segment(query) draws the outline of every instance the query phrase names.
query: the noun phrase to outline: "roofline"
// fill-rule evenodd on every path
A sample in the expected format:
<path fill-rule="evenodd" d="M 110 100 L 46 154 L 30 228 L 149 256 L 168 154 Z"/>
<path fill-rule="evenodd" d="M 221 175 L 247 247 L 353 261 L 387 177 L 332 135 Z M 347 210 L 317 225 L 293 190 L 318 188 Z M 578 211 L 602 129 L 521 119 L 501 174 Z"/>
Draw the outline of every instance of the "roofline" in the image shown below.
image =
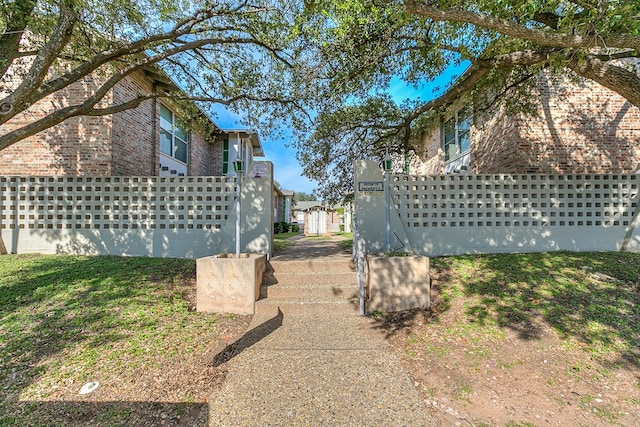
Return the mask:
<path fill-rule="evenodd" d="M 162 84 L 169 90 L 176 90 L 184 92 L 178 85 L 175 80 L 158 65 L 155 65 L 142 68 L 146 77 L 153 79 Z M 201 106 L 195 101 L 190 101 L 206 119 L 212 123 L 218 130 L 222 130 L 221 126 L 212 119 L 209 114 L 205 112 Z"/>
<path fill-rule="evenodd" d="M 239 138 L 246 138 L 250 139 L 253 149 L 253 155 L 257 157 L 264 157 L 265 155 L 261 141 L 257 132 L 244 128 L 236 128 L 224 129 L 210 117 L 196 101 L 190 101 L 206 119 L 210 121 L 221 133 L 229 134 L 234 133 L 241 134 Z M 165 71 L 159 65 L 153 65 L 155 66 L 143 67 L 143 71 L 147 77 L 153 79 L 167 87 L 170 90 L 178 90 L 184 92 L 177 84 L 175 80 Z"/>
<path fill-rule="evenodd" d="M 258 133 L 249 129 L 243 128 L 231 129 L 221 129 L 221 132 L 227 134 L 237 134 L 241 138 L 250 139 L 250 141 L 254 150 L 254 155 L 258 157 L 263 157 L 265 156 L 263 148 Z"/>

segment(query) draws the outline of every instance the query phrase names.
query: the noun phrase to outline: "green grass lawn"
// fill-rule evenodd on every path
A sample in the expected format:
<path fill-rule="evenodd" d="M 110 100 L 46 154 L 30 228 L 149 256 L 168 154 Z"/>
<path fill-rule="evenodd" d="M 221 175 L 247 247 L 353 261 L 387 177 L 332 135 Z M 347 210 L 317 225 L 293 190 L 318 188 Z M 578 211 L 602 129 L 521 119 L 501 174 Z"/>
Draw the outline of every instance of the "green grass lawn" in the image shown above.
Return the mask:
<path fill-rule="evenodd" d="M 432 266 L 451 278 L 450 285 L 442 291 L 442 308 L 444 311 L 455 297 L 466 297 L 466 317 L 472 324 L 516 328 L 523 327 L 522 334 L 530 334 L 526 327 L 534 317 L 540 317 L 563 336 L 583 343 L 586 349 L 596 357 L 616 353 L 640 366 L 640 316 L 639 295 L 635 283 L 640 271 L 640 254 L 611 252 L 583 253 L 556 252 L 548 253 L 445 257 L 432 259 Z"/>
<path fill-rule="evenodd" d="M 353 237 L 351 233 L 343 233 L 342 235 L 347 239 L 338 241 L 338 244 L 345 250 L 349 252 L 353 252 Z"/>
<path fill-rule="evenodd" d="M 111 387 L 118 392 L 112 400 L 158 400 L 161 396 L 145 395 L 145 390 L 158 388 L 149 386 L 137 391 L 134 384 L 149 381 L 146 375 L 160 379 L 168 392 L 180 387 L 185 388 L 171 396 L 171 401 L 188 403 L 200 399 L 196 385 L 190 388 L 178 383 L 186 366 L 172 373 L 176 380 L 166 377 L 167 368 L 180 360 L 188 364 L 210 351 L 234 317 L 194 312 L 195 260 L 147 258 L 21 255 L 2 255 L 0 261 L 0 391 L 0 425 L 38 425 L 37 406 L 19 403 L 56 400 L 78 399 L 78 391 L 85 382 L 98 381 L 103 385 L 96 393 L 108 394 Z M 44 426 L 55 421 L 42 421 Z M 111 420 L 118 424 L 122 419 Z"/>
<path fill-rule="evenodd" d="M 0 259 L 0 425 L 63 425 L 42 402 L 81 401 L 77 406 L 64 406 L 58 411 L 63 418 L 89 410 L 77 393 L 84 382 L 97 381 L 102 385 L 90 398 L 118 403 L 108 411 L 99 412 L 106 419 L 100 425 L 123 425 L 134 422 L 131 407 L 116 402 L 174 402 L 187 405 L 203 401 L 213 387 L 210 381 L 216 374 L 210 363 L 223 338 L 247 325 L 249 318 L 193 312 L 195 285 L 195 260 L 118 257 L 3 255 Z M 544 335 L 537 335 L 536 323 L 545 322 L 562 337 L 567 348 L 587 352 L 593 361 L 625 361 L 634 367 L 640 366 L 640 293 L 635 284 L 640 267 L 640 254 L 607 252 L 603 253 L 568 253 L 522 254 L 446 257 L 432 259 L 432 272 L 437 273 L 439 303 L 434 323 L 424 324 L 422 335 L 442 333 L 441 349 L 433 338 L 426 339 L 420 354 L 448 353 L 455 337 L 463 337 L 467 347 L 489 341 L 490 347 L 477 349 L 478 354 L 494 351 L 495 341 L 507 330 L 516 331 L 530 342 L 544 341 Z M 274 242 L 294 243 L 277 234 Z"/>
<path fill-rule="evenodd" d="M 407 371 L 426 400 L 454 408 L 469 424 L 480 425 L 540 426 L 549 424 L 574 425 L 581 419 L 580 425 L 640 425 L 640 291 L 636 284 L 640 263 L 640 253 L 579 253 L 544 253 L 460 256 L 430 258 L 432 309 L 395 313 L 373 313 L 397 355 L 403 360 Z"/>
<path fill-rule="evenodd" d="M 274 236 L 274 240 L 283 240 L 288 239 L 291 237 L 297 236 L 301 235 L 301 232 L 288 232 L 286 233 L 279 233 L 272 235 Z"/>
<path fill-rule="evenodd" d="M 326 235 L 319 235 L 317 236 L 308 236 L 304 237 L 304 240 L 309 241 L 322 241 L 331 240 L 331 237 Z"/>
<path fill-rule="evenodd" d="M 297 236 L 301 234 L 300 232 L 289 232 L 287 233 L 278 233 L 273 235 L 274 237 L 273 243 L 274 247 L 273 249 L 275 253 L 276 252 L 284 249 L 295 244 L 294 240 L 288 240 L 292 237 Z"/>
<path fill-rule="evenodd" d="M 353 237 L 353 233 L 351 232 L 336 232 L 338 233 L 334 233 L 334 235 L 339 236 L 341 236 L 348 239 L 352 239 Z"/>

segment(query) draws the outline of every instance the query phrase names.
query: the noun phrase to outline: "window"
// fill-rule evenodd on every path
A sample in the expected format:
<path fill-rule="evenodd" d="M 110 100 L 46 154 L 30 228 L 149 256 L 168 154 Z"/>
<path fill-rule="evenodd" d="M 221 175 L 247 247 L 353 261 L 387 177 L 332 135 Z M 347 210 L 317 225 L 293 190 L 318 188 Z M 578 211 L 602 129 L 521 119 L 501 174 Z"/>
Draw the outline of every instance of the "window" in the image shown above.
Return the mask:
<path fill-rule="evenodd" d="M 459 156 L 470 151 L 470 134 L 471 116 L 464 110 L 460 110 L 455 115 L 455 116 L 445 122 L 443 126 L 443 143 L 445 155 L 445 161 L 453 160 Z"/>
<path fill-rule="evenodd" d="M 223 174 L 226 175 L 229 171 L 229 140 L 228 138 L 224 138 L 223 143 Z"/>
<path fill-rule="evenodd" d="M 188 133 L 177 121 L 175 114 L 164 105 L 160 104 L 160 151 L 165 154 L 175 159 L 184 163 L 188 163 L 188 143 L 189 137 Z"/>

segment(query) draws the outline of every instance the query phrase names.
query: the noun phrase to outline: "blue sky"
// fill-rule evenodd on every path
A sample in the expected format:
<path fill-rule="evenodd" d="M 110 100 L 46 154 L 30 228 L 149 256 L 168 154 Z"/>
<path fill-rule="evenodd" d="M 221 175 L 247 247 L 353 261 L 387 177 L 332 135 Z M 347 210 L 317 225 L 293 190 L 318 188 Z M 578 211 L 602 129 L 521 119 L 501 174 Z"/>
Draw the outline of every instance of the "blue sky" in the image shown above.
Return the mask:
<path fill-rule="evenodd" d="M 265 135 L 260 134 L 260 130 L 258 129 L 265 154 L 264 160 L 271 161 L 274 165 L 275 180 L 279 183 L 283 189 L 299 192 L 311 193 L 316 186 L 316 182 L 302 176 L 302 168 L 296 158 L 296 150 L 287 146 L 288 141 L 284 139 L 270 139 Z M 452 67 L 436 79 L 416 88 L 408 85 L 399 78 L 391 79 L 390 92 L 396 102 L 401 102 L 407 99 L 427 101 L 439 95 L 450 84 L 452 75 L 460 75 L 469 64 L 465 63 L 456 67 Z M 214 120 L 221 128 L 233 128 L 244 127 L 239 116 L 221 109 L 216 109 L 218 116 Z"/>
<path fill-rule="evenodd" d="M 257 160 L 262 160 L 271 161 L 274 165 L 274 177 L 277 182 L 281 184 L 282 189 L 291 190 L 299 192 L 311 193 L 316 186 L 316 182 L 302 176 L 302 168 L 296 157 L 296 150 L 287 146 L 288 140 L 284 139 L 271 139 L 264 135 L 257 129 L 266 156 Z M 245 127 L 238 115 L 219 108 L 214 108 L 218 117 L 213 117 L 217 125 L 223 128 L 241 128 Z"/>

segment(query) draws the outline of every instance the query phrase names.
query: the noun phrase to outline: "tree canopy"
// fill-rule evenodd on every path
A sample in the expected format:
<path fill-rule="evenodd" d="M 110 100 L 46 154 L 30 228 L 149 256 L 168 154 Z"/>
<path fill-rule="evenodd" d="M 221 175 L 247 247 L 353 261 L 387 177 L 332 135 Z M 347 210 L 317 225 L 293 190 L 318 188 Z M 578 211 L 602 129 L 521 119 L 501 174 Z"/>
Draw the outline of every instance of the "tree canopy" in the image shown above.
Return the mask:
<path fill-rule="evenodd" d="M 294 199 L 296 202 L 303 201 L 317 201 L 317 197 L 315 195 L 303 192 L 295 192 L 294 195 Z"/>
<path fill-rule="evenodd" d="M 541 71 L 592 80 L 618 93 L 635 106 L 640 107 L 640 80 L 638 64 L 640 49 L 640 3 L 614 0 L 539 1 L 525 0 L 391 0 L 351 0 L 347 1 L 311 0 L 307 2 L 307 13 L 312 16 L 306 29 L 307 36 L 318 40 L 319 74 L 326 78 L 327 100 L 319 110 L 312 133 L 297 144 L 306 175 L 320 182 L 320 196 L 330 200 L 338 199 L 351 190 L 351 159 L 364 157 L 381 158 L 387 150 L 398 153 L 408 153 L 424 130 L 434 125 L 434 118 L 454 101 L 469 98 L 485 108 L 495 108 L 501 104 L 525 110 L 532 83 Z M 400 77 L 406 84 L 418 86 L 432 80 L 448 67 L 468 60 L 469 68 L 460 76 L 455 76 L 448 89 L 431 100 L 397 103 L 389 96 L 393 77 Z"/>
<path fill-rule="evenodd" d="M 266 0 L 257 2 L 222 0 L 1 0 L 0 11 L 0 126 L 38 102 L 89 76 L 101 76 L 99 88 L 78 105 L 64 105 L 49 114 L 0 135 L 0 149 L 75 116 L 114 114 L 153 98 L 187 99 L 228 106 L 259 122 L 262 133 L 285 123 L 296 132 L 293 141 L 306 176 L 319 182 L 318 195 L 325 200 L 338 201 L 352 190 L 352 161 L 357 158 L 381 158 L 385 152 L 409 153 L 420 133 L 434 125 L 434 118 L 454 101 L 467 98 L 490 109 L 501 104 L 524 110 L 533 80 L 542 71 L 592 80 L 620 94 L 632 104 L 640 108 L 640 78 L 638 72 L 640 45 L 640 3 L 618 0 L 304 0 L 300 1 Z M 452 64 L 469 63 L 469 68 L 434 99 L 397 102 L 390 95 L 394 77 L 417 87 L 435 79 Z M 123 104 L 104 104 L 104 96 L 120 81 L 135 72 L 159 66 L 174 80 L 149 93 L 135 93 Z"/>
<path fill-rule="evenodd" d="M 295 8 L 275 0 L 264 1 L 257 5 L 249 1 L 145 0 L 3 0 L 0 6 L 0 74 L 3 84 L 0 88 L 0 126 L 46 97 L 60 93 L 74 83 L 90 76 L 100 85 L 83 102 L 73 105 L 64 105 L 52 113 L 0 135 L 0 149 L 75 116 L 108 115 L 132 108 L 149 99 L 160 98 L 187 99 L 225 105 L 245 113 L 249 112 L 250 105 L 271 105 L 282 114 L 297 106 L 296 85 L 291 72 L 297 42 L 287 37 L 290 33 L 287 29 L 295 13 Z M 159 66 L 173 79 L 150 92 L 133 94 L 124 103 L 104 105 L 103 99 L 116 84 L 137 71 L 145 71 Z"/>

